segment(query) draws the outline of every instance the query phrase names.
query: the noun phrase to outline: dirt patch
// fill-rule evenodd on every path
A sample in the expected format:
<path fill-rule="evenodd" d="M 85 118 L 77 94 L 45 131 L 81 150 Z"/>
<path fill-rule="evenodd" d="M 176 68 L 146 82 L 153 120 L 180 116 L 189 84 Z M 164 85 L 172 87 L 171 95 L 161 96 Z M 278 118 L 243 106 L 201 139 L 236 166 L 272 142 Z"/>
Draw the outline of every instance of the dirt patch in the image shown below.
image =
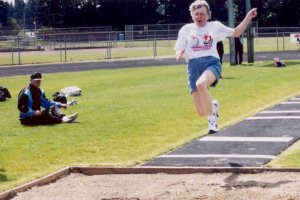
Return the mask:
<path fill-rule="evenodd" d="M 107 199 L 119 200 L 158 199 L 156 200 L 179 199 L 183 200 L 188 199 L 206 200 L 209 199 L 213 200 L 220 199 L 259 199 L 288 200 L 300 200 L 300 172 L 291 173 L 285 172 L 263 172 L 265 173 L 251 174 L 221 173 L 207 174 L 200 174 L 202 173 L 183 175 L 156 174 L 101 175 L 87 176 L 80 174 L 72 174 L 51 184 L 40 187 L 36 187 L 26 192 L 18 194 L 13 200 L 42 199 L 48 200 L 65 199 L 79 200 L 86 199 L 109 200 Z"/>

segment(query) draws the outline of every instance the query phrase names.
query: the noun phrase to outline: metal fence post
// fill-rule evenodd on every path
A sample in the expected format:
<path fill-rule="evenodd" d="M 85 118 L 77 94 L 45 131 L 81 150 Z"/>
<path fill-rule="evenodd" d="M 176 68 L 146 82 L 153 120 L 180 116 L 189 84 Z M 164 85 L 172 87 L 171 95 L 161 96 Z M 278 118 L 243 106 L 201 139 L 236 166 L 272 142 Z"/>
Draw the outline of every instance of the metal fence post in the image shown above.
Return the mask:
<path fill-rule="evenodd" d="M 60 43 L 60 61 L 62 64 L 62 45 Z"/>
<path fill-rule="evenodd" d="M 284 32 L 282 33 L 283 39 L 283 51 L 285 51 L 285 33 Z"/>
<path fill-rule="evenodd" d="M 18 48 L 18 56 L 19 66 L 21 64 L 21 60 L 20 55 L 21 57 L 20 52 L 20 36 L 17 37 L 18 42 L 17 40 Z"/>
<path fill-rule="evenodd" d="M 12 65 L 14 65 L 14 53 L 13 44 L 11 42 L 11 46 L 12 60 Z"/>
<path fill-rule="evenodd" d="M 154 37 L 153 42 L 153 50 L 154 60 L 156 58 L 157 54 L 157 50 L 156 37 Z"/>
<path fill-rule="evenodd" d="M 278 29 L 276 27 L 276 31 L 277 45 L 277 51 L 279 51 L 279 44 L 278 33 Z"/>
<path fill-rule="evenodd" d="M 256 21 L 256 37 L 255 35 L 256 39 L 256 43 L 258 44 L 259 32 L 258 28 L 259 30 L 258 23 Z"/>
<path fill-rule="evenodd" d="M 109 41 L 107 41 L 107 59 L 111 59 L 111 42 Z"/>
<path fill-rule="evenodd" d="M 111 54 L 112 46 L 112 41 L 109 41 L 109 55 L 111 60 L 112 56 L 112 52 Z"/>
<path fill-rule="evenodd" d="M 67 52 L 66 39 L 66 35 L 64 35 L 64 39 L 65 51 L 65 62 L 67 62 Z"/>
<path fill-rule="evenodd" d="M 170 25 L 168 23 L 168 30 L 167 35 L 169 36 L 167 36 L 169 44 L 169 47 L 171 47 L 170 36 Z"/>

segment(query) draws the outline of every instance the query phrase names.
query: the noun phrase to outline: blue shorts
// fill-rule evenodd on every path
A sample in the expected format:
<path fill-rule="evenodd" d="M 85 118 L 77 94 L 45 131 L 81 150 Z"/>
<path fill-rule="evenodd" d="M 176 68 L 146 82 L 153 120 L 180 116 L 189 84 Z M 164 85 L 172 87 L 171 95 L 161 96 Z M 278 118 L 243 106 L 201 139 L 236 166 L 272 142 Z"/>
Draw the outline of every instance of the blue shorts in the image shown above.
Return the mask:
<path fill-rule="evenodd" d="M 188 62 L 187 72 L 187 76 L 189 88 L 191 93 L 195 91 L 197 91 L 196 82 L 201 75 L 202 75 L 205 70 L 209 70 L 215 75 L 216 79 L 216 80 L 211 86 L 215 87 L 217 83 L 219 80 L 221 73 L 221 64 L 219 59 L 213 56 L 205 56 L 207 57 L 203 57 L 192 59 L 191 58 Z"/>

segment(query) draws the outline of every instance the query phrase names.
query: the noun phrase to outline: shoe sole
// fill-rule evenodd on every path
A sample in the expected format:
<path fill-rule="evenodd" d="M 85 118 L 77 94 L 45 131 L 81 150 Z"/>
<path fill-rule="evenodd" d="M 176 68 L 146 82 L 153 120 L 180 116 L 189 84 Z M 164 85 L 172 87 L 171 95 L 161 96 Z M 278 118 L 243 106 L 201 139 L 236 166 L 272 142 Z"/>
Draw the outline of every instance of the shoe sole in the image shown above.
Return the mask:
<path fill-rule="evenodd" d="M 219 131 L 209 130 L 208 134 L 213 134 L 218 132 Z"/>
<path fill-rule="evenodd" d="M 76 113 L 72 115 L 72 120 L 70 120 L 70 122 L 74 122 L 78 116 L 78 113 Z"/>
<path fill-rule="evenodd" d="M 78 113 L 76 113 L 68 117 L 71 117 L 72 119 L 68 121 L 64 122 L 67 123 L 71 123 L 75 121 L 78 116 Z"/>

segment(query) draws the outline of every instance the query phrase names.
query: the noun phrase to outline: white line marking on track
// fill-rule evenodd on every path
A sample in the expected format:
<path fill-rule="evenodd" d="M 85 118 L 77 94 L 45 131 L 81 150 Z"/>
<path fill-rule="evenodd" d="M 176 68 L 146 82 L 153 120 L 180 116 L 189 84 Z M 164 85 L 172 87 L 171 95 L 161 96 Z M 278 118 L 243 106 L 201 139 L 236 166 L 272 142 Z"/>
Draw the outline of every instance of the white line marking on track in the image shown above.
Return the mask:
<path fill-rule="evenodd" d="M 256 117 L 250 117 L 245 120 L 250 120 L 265 119 L 300 119 L 300 116 L 260 116 Z"/>
<path fill-rule="evenodd" d="M 283 102 L 280 104 L 300 104 L 300 102 Z"/>
<path fill-rule="evenodd" d="M 279 110 L 274 110 L 272 111 L 261 111 L 260 113 L 264 114 L 268 114 L 268 113 L 272 114 L 281 113 L 300 113 L 300 110 L 281 110 L 283 111 Z"/>
<path fill-rule="evenodd" d="M 292 100 L 297 100 L 295 101 L 299 100 L 300 102 L 300 98 L 298 98 L 294 97 L 294 98 L 289 99 Z"/>
<path fill-rule="evenodd" d="M 204 137 L 199 139 L 198 141 L 204 141 L 221 142 L 289 142 L 294 139 L 292 138 L 294 137 L 224 137 L 210 136 L 206 136 Z"/>
<path fill-rule="evenodd" d="M 175 154 L 171 155 L 163 155 L 158 157 L 161 158 L 251 158 L 258 159 L 256 158 L 268 159 L 272 159 L 276 157 L 277 156 L 269 155 L 254 155 L 236 154 L 185 154 L 179 155 L 177 154 L 173 155 Z"/>

